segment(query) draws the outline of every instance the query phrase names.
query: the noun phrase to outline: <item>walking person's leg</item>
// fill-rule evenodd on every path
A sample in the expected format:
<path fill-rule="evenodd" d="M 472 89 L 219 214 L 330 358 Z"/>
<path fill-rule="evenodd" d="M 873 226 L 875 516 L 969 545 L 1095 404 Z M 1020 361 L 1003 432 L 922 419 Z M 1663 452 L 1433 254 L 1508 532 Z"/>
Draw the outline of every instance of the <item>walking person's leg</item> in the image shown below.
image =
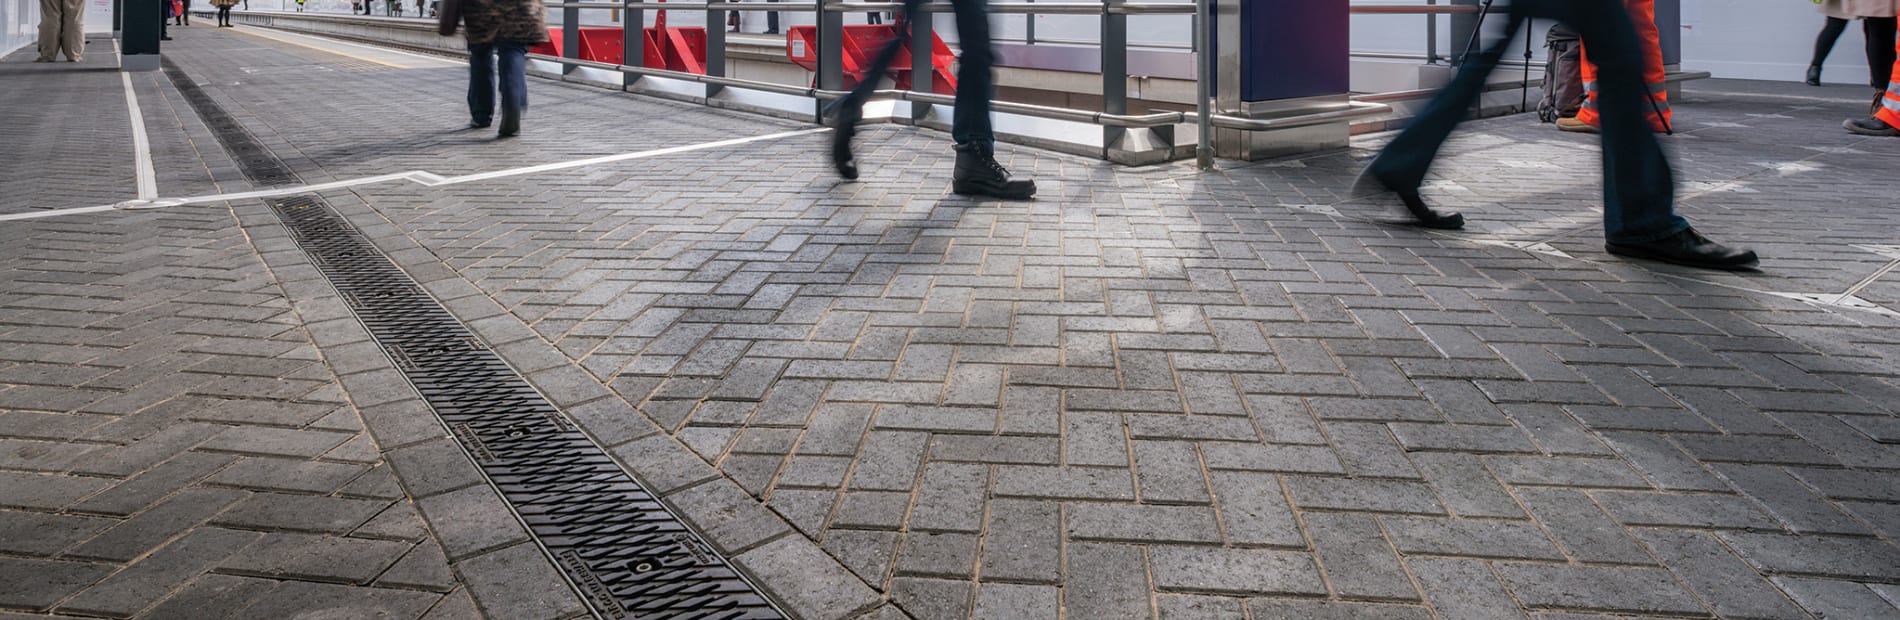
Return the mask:
<path fill-rule="evenodd" d="M 1848 24 L 1848 20 L 1834 17 L 1827 17 L 1824 26 L 1817 36 L 1810 65 L 1808 69 L 1805 82 L 1812 86 L 1819 86 L 1822 67 L 1838 39 L 1844 32 Z"/>
<path fill-rule="evenodd" d="M 995 56 L 991 41 L 988 0 L 952 0 L 961 51 L 952 124 L 952 136 L 956 143 L 956 156 L 952 188 L 956 193 L 988 196 L 1009 199 L 1028 199 L 1036 193 L 1034 181 L 1010 178 L 1009 172 L 994 159 L 994 137 L 991 120 L 991 101 L 994 95 L 993 65 Z M 913 82 L 921 81 L 927 90 L 933 76 L 913 76 Z"/>
<path fill-rule="evenodd" d="M 1461 214 L 1434 210 L 1425 204 L 1419 190 L 1440 148 L 1482 94 L 1488 78 L 1514 41 L 1514 34 L 1521 25 L 1520 13 L 1539 8 L 1536 1 L 1518 0 L 1507 20 L 1503 35 L 1484 48 L 1467 56 L 1452 81 L 1439 92 L 1399 135 L 1394 138 L 1366 168 L 1361 183 L 1377 185 L 1396 194 L 1419 224 L 1430 228 L 1449 229 L 1463 228 L 1464 220 Z"/>
<path fill-rule="evenodd" d="M 502 138 L 518 135 L 522 117 L 528 105 L 527 86 L 525 78 L 525 66 L 526 44 L 515 41 L 494 43 L 498 61 L 501 102 L 501 122 L 498 133 Z"/>
<path fill-rule="evenodd" d="M 185 25 L 190 25 L 190 18 L 191 0 L 183 0 L 183 9 L 181 12 L 181 16 L 183 17 Z"/>
<path fill-rule="evenodd" d="M 52 62 L 58 54 L 61 44 L 61 32 L 62 26 L 60 17 L 63 5 L 62 0 L 40 0 L 40 18 L 37 42 L 37 56 L 34 62 Z"/>
<path fill-rule="evenodd" d="M 778 12 L 769 12 L 767 15 L 767 28 L 764 34 L 780 34 L 780 16 Z M 767 0 L 767 2 L 775 3 L 779 2 L 779 0 Z"/>
<path fill-rule="evenodd" d="M 1881 18 L 1863 18 L 1863 33 L 1866 40 L 1866 49 L 1870 70 L 1870 85 L 1877 91 L 1885 90 L 1892 80 L 1893 68 L 1896 58 L 1896 48 L 1888 43 L 1896 39 L 1896 18 L 1890 17 Z"/>
<path fill-rule="evenodd" d="M 856 124 L 862 117 L 862 107 L 879 85 L 880 78 L 889 71 L 897 56 L 911 35 L 910 20 L 899 20 L 900 27 L 896 29 L 896 35 L 879 49 L 864 73 L 865 78 L 855 85 L 846 96 L 835 101 L 828 107 L 827 116 L 831 117 L 834 128 L 831 157 L 835 169 L 844 179 L 857 179 L 860 173 L 850 145 L 855 135 Z M 905 15 L 915 15 L 923 7 L 925 0 L 904 0 Z"/>
<path fill-rule="evenodd" d="M 469 43 L 468 47 L 469 53 L 469 80 L 467 99 L 470 115 L 470 126 L 476 128 L 484 128 L 491 125 L 494 114 L 496 89 L 495 82 L 495 45 L 491 43 Z"/>
<path fill-rule="evenodd" d="M 80 62 L 84 53 L 85 38 L 83 20 L 85 8 L 85 0 L 63 0 L 60 17 L 61 29 L 61 47 L 67 59 L 73 62 Z"/>

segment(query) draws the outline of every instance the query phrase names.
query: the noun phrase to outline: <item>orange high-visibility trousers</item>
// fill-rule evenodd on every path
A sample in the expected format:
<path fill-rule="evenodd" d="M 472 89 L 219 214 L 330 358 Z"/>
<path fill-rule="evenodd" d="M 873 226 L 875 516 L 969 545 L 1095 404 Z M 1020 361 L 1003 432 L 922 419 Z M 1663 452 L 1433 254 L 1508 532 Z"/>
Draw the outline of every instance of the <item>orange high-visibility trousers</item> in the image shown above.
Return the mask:
<path fill-rule="evenodd" d="M 1900 59 L 1896 59 L 1895 72 L 1881 101 L 1882 105 L 1875 114 L 1877 118 L 1892 127 L 1900 127 Z M 1900 55 L 1900 37 L 1896 37 L 1896 52 Z"/>
<path fill-rule="evenodd" d="M 1646 111 L 1653 131 L 1664 132 L 1669 130 L 1672 114 L 1665 83 L 1665 73 L 1660 46 L 1659 30 L 1655 21 L 1655 0 L 1623 0 L 1644 48 L 1644 81 L 1648 85 L 1652 106 Z M 1588 42 L 1584 41 L 1582 48 L 1581 78 L 1586 92 L 1586 99 L 1577 116 L 1577 120 L 1600 127 L 1600 117 L 1596 108 L 1597 92 L 1597 67 L 1588 58 Z"/>

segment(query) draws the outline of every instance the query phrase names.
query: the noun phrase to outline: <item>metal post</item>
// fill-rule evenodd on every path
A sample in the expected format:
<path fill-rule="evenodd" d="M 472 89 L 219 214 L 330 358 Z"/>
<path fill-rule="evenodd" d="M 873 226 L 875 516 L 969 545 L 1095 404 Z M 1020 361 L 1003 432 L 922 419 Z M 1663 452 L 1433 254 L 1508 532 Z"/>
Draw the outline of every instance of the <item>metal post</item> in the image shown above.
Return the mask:
<path fill-rule="evenodd" d="M 573 59 L 581 58 L 580 25 L 580 8 L 572 6 L 562 8 L 562 25 L 563 39 L 561 49 L 562 58 Z M 566 75 L 578 68 L 574 65 L 563 64 L 561 74 Z"/>
<path fill-rule="evenodd" d="M 1429 13 L 1425 15 L 1427 21 L 1426 28 L 1426 60 L 1428 65 L 1436 65 L 1438 58 L 1438 13 Z M 1438 4 L 1438 0 L 1427 0 L 1426 5 L 1434 6 Z"/>
<path fill-rule="evenodd" d="M 817 60 L 816 82 L 817 88 L 827 90 L 843 90 L 842 41 L 843 14 L 839 12 L 827 10 L 827 3 L 839 0 L 817 0 L 816 28 L 817 32 L 816 50 Z M 817 122 L 823 122 L 825 102 L 821 100 L 815 103 L 814 114 Z"/>
<path fill-rule="evenodd" d="M 1478 27 L 1479 18 L 1474 14 L 1465 13 L 1450 15 L 1450 34 L 1451 42 L 1454 47 L 1451 51 L 1452 64 L 1456 65 L 1460 63 L 1469 50 L 1462 47 L 1471 41 L 1475 41 L 1475 32 Z M 1451 0 L 1450 5 L 1476 7 L 1480 4 L 1480 0 Z"/>
<path fill-rule="evenodd" d="M 1025 16 L 1025 45 L 1034 45 L 1036 41 L 1036 14 L 1028 12 Z M 1024 0 L 1033 4 L 1034 0 Z"/>
<path fill-rule="evenodd" d="M 1211 87 L 1214 77 L 1213 63 L 1218 54 L 1214 52 L 1212 35 L 1213 29 L 1212 0 L 1196 0 L 1196 28 L 1194 33 L 1198 74 L 1196 82 L 1198 135 L 1196 149 L 1196 163 L 1201 170 L 1208 170 L 1213 168 L 1213 141 L 1211 121 Z"/>
<path fill-rule="evenodd" d="M 644 10 L 641 6 L 644 0 L 623 0 L 623 65 L 639 67 L 644 65 L 644 31 L 645 27 Z M 623 73 L 623 85 L 629 87 L 640 79 L 640 75 Z"/>
<path fill-rule="evenodd" d="M 1100 61 L 1103 97 L 1102 111 L 1109 114 L 1127 115 L 1127 15 L 1111 11 L 1112 7 L 1122 4 L 1125 0 L 1103 0 L 1102 5 L 1100 48 Z M 1107 149 L 1114 149 L 1126 132 L 1126 128 L 1104 126 L 1104 145 Z"/>
<path fill-rule="evenodd" d="M 911 25 L 911 87 L 912 91 L 934 92 L 934 43 L 935 39 L 933 19 L 934 11 L 920 10 L 913 14 L 906 14 L 905 18 Z M 911 118 L 917 120 L 924 118 L 932 108 L 931 104 L 920 102 L 910 102 Z M 866 79 L 881 79 L 877 76 L 866 76 Z"/>
<path fill-rule="evenodd" d="M 726 52 L 726 23 L 728 11 L 724 9 L 707 9 L 706 14 L 706 55 L 705 68 L 707 76 L 724 76 L 726 68 L 725 56 Z M 724 85 L 708 83 L 705 86 L 705 97 L 710 98 L 723 91 Z"/>

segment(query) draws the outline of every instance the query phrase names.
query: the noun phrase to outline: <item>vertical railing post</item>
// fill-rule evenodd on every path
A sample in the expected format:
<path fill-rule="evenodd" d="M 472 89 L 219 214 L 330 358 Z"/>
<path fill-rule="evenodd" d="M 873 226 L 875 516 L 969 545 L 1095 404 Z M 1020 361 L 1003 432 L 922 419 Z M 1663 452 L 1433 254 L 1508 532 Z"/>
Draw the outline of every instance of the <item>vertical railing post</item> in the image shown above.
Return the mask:
<path fill-rule="evenodd" d="M 816 43 L 817 67 L 816 84 L 818 89 L 835 91 L 843 89 L 842 39 L 843 14 L 828 7 L 828 3 L 838 0 L 817 0 L 817 39 Z M 823 122 L 826 101 L 818 98 L 813 112 L 818 122 Z"/>
<path fill-rule="evenodd" d="M 1196 0 L 1194 41 L 1197 67 L 1196 94 L 1197 133 L 1196 156 L 1197 166 L 1204 171 L 1213 168 L 1212 101 L 1211 89 L 1214 78 L 1214 63 L 1217 56 L 1213 43 L 1214 22 L 1212 12 L 1213 0 Z"/>
<path fill-rule="evenodd" d="M 706 12 L 706 58 L 704 67 L 707 76 L 724 76 L 726 72 L 726 25 L 728 11 L 724 9 L 715 9 L 709 8 Z M 705 97 L 710 98 L 722 92 L 723 85 L 707 83 L 705 87 Z"/>
<path fill-rule="evenodd" d="M 1426 64 L 1431 65 L 1437 64 L 1439 54 L 1438 35 L 1438 13 L 1427 13 L 1426 18 Z M 1438 0 L 1427 0 L 1426 5 L 1433 6 L 1438 5 Z"/>
<path fill-rule="evenodd" d="M 1102 0 L 1100 59 L 1103 99 L 1102 111 L 1108 114 L 1127 115 L 1127 15 L 1115 11 L 1125 0 Z M 1104 146 L 1108 149 L 1114 149 L 1128 129 L 1121 127 L 1103 126 Z"/>
<path fill-rule="evenodd" d="M 623 0 L 622 22 L 623 32 L 623 65 L 637 67 L 644 67 L 644 11 L 641 5 L 644 0 Z M 623 73 L 623 85 L 630 88 L 641 76 L 637 74 Z"/>
<path fill-rule="evenodd" d="M 1479 26 L 1477 15 L 1469 13 L 1459 13 L 1450 16 L 1450 42 L 1453 47 L 1451 54 L 1452 64 L 1459 64 L 1469 52 L 1469 42 L 1473 41 L 1473 33 Z M 1479 6 L 1481 0 L 1451 0 L 1450 5 L 1475 7 Z"/>
<path fill-rule="evenodd" d="M 580 8 L 571 5 L 562 7 L 562 23 L 563 40 L 561 47 L 561 56 L 566 59 L 579 59 L 581 48 L 579 29 L 580 25 Z M 562 75 L 566 75 L 577 69 L 576 65 L 564 63 L 561 70 Z"/>
<path fill-rule="evenodd" d="M 1036 43 L 1036 14 L 1032 13 L 1025 13 L 1025 45 L 1033 45 Z M 1034 0 L 1024 0 L 1033 4 Z"/>
<path fill-rule="evenodd" d="M 933 18 L 934 12 L 927 10 L 921 10 L 914 14 L 906 14 L 905 18 L 911 25 L 911 91 L 934 92 L 934 43 L 935 39 Z M 910 102 L 909 107 L 912 120 L 922 119 L 931 110 L 931 104 L 922 102 Z M 866 76 L 866 79 L 880 79 L 873 76 Z"/>

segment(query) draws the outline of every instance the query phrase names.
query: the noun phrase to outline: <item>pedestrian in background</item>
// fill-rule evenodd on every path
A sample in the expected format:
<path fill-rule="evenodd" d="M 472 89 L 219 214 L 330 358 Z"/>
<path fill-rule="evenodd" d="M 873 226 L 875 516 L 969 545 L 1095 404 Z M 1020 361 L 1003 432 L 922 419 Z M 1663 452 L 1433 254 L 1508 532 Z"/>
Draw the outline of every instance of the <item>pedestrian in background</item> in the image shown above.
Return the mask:
<path fill-rule="evenodd" d="M 217 10 L 218 27 L 234 27 L 230 22 L 230 13 L 232 9 L 238 2 L 238 0 L 211 0 L 211 2 Z"/>
<path fill-rule="evenodd" d="M 1876 96 L 1873 111 L 1869 118 L 1848 120 L 1844 124 L 1844 128 L 1853 133 L 1873 136 L 1900 137 L 1900 82 L 1889 81 L 1886 90 Z M 1890 68 L 1890 75 L 1900 72 L 1900 59 Z M 1900 38 L 1894 42 L 1896 56 L 1900 56 Z"/>
<path fill-rule="evenodd" d="M 1896 34 L 1896 14 L 1900 14 L 1900 0 L 1817 0 L 1818 10 L 1826 16 L 1826 23 L 1816 39 L 1814 51 L 1805 81 L 1809 86 L 1821 85 L 1822 66 L 1838 39 L 1844 32 L 1849 22 L 1854 19 L 1861 19 L 1870 74 L 1870 85 L 1877 90 L 1885 90 L 1890 79 L 1892 66 L 1895 61 L 1895 53 L 1891 44 Z"/>
<path fill-rule="evenodd" d="M 184 25 L 189 26 L 190 24 L 189 14 L 191 7 L 191 0 L 181 0 L 181 5 L 180 12 Z"/>
<path fill-rule="evenodd" d="M 458 23 L 463 26 L 470 56 L 470 79 L 467 98 L 473 128 L 486 128 L 492 123 L 496 105 L 497 77 L 499 82 L 501 121 L 498 134 L 501 138 L 518 135 L 522 117 L 528 104 L 525 74 L 526 53 L 528 46 L 548 40 L 544 5 L 541 0 L 444 0 L 438 21 L 438 32 L 444 36 L 455 34 Z"/>
<path fill-rule="evenodd" d="M 63 52 L 69 62 L 82 61 L 84 42 L 83 17 L 85 5 L 83 0 L 40 0 L 40 20 L 37 44 L 38 55 L 34 62 L 51 62 Z"/>
<path fill-rule="evenodd" d="M 1439 92 L 1409 126 L 1387 145 L 1367 168 L 1361 182 L 1396 194 L 1421 226 L 1444 229 L 1463 228 L 1464 220 L 1459 214 L 1434 210 L 1425 204 L 1419 190 L 1441 146 L 1485 90 L 1488 77 L 1511 47 L 1514 34 L 1527 18 L 1556 19 L 1578 29 L 1599 67 L 1601 95 L 1598 101 L 1602 124 L 1605 248 L 1608 253 L 1711 269 L 1744 269 L 1757 263 L 1755 252 L 1726 246 L 1703 237 L 1674 211 L 1674 181 L 1671 166 L 1649 126 L 1644 55 L 1637 28 L 1621 0 L 1513 0 L 1502 38 L 1467 59 L 1449 85 Z"/>

